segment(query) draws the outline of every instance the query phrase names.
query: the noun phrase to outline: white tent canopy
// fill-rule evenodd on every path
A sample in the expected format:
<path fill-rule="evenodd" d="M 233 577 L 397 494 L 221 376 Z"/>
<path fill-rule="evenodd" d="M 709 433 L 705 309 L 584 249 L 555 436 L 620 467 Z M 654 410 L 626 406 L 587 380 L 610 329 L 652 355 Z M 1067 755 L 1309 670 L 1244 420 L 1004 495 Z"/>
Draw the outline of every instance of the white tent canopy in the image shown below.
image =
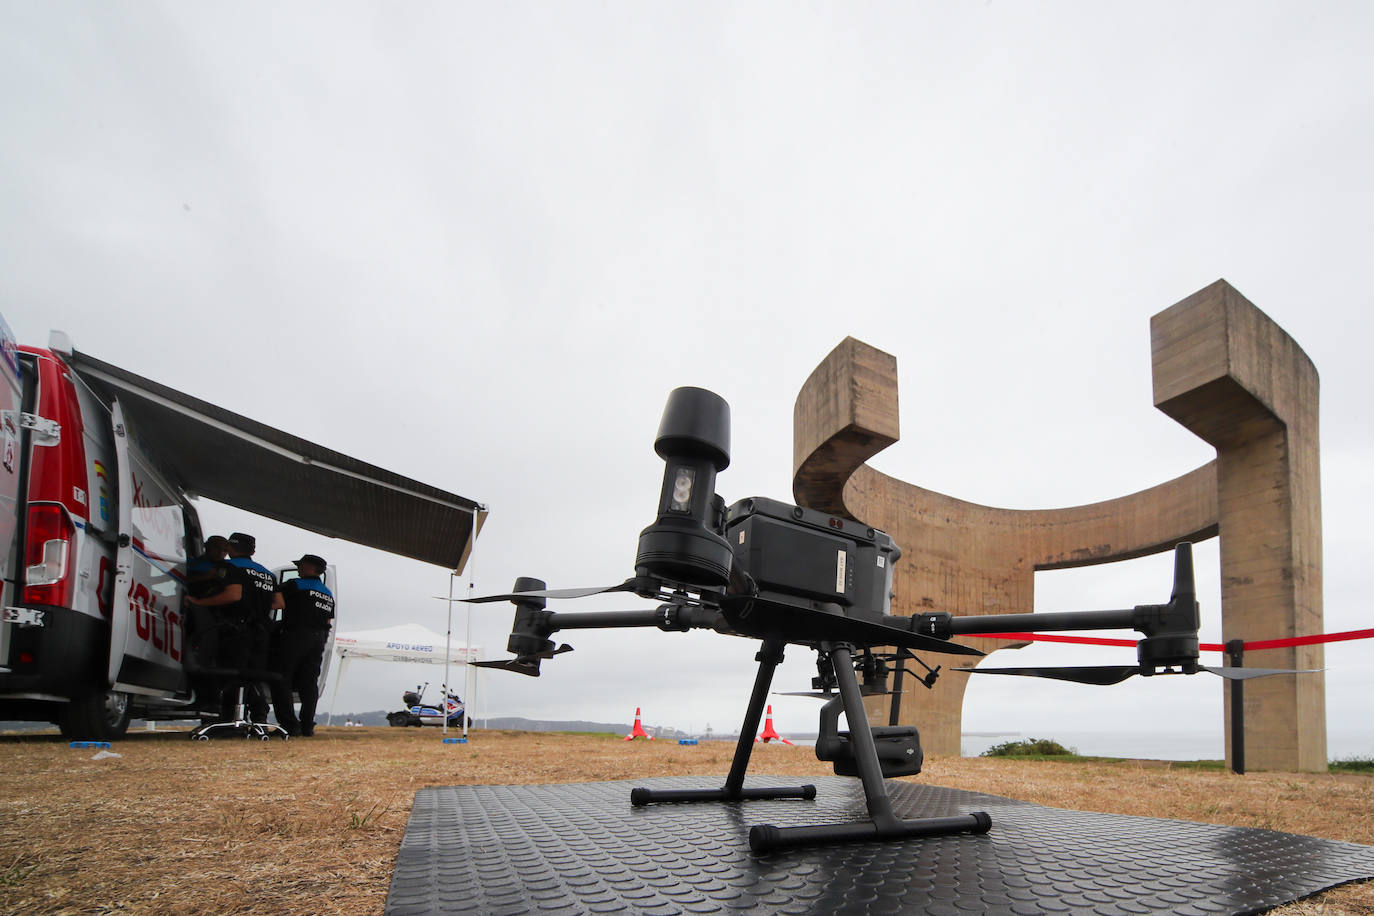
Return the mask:
<path fill-rule="evenodd" d="M 334 651 L 344 661 L 362 658 L 386 661 L 444 664 L 446 637 L 419 624 L 408 623 L 386 628 L 340 632 L 335 636 Z M 480 647 L 470 647 L 458 642 L 450 642 L 448 660 L 455 664 L 465 664 L 470 660 L 476 661 L 480 653 Z"/>
<path fill-rule="evenodd" d="M 482 648 L 448 640 L 445 635 L 436 633 L 419 624 L 408 623 L 384 628 L 336 633 L 333 652 L 340 658 L 329 714 L 332 720 L 340 682 L 349 662 L 354 659 L 443 665 L 447 663 L 464 665 L 479 658 Z M 446 656 L 445 651 L 446 642 L 450 648 Z"/>

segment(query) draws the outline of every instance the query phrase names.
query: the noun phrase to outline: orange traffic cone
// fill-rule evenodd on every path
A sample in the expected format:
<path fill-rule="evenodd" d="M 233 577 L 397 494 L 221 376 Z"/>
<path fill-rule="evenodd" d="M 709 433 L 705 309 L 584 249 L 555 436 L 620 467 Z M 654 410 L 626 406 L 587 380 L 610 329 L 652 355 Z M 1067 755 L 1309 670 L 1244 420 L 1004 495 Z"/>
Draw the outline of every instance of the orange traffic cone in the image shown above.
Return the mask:
<path fill-rule="evenodd" d="M 773 723 L 772 717 L 771 704 L 767 708 L 767 715 L 764 729 L 756 740 L 766 743 L 772 740 L 776 740 L 781 742 L 790 746 L 795 746 L 792 742 L 780 735 L 776 730 Z"/>
<path fill-rule="evenodd" d="M 649 735 L 644 729 L 641 723 L 641 709 L 636 707 L 635 719 L 632 731 L 624 740 L 629 741 L 639 737 L 645 738 L 647 740 L 653 740 L 653 736 Z"/>

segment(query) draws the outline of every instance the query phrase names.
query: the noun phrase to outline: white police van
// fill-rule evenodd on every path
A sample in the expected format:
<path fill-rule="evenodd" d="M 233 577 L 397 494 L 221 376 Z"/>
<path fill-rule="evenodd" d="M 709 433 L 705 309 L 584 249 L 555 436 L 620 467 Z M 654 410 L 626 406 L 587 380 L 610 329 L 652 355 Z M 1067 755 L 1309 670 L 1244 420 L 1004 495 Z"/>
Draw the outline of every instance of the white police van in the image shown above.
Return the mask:
<path fill-rule="evenodd" d="M 284 433 L 78 352 L 62 334 L 54 333 L 47 349 L 18 346 L 0 316 L 0 693 L 0 720 L 54 721 L 69 738 L 108 739 L 123 735 L 131 718 L 182 719 L 215 715 L 215 698 L 197 696 L 188 673 L 183 599 L 188 559 L 200 554 L 204 541 L 192 499 L 197 494 L 293 525 L 453 569 L 462 569 L 486 514 L 483 506 Z"/>

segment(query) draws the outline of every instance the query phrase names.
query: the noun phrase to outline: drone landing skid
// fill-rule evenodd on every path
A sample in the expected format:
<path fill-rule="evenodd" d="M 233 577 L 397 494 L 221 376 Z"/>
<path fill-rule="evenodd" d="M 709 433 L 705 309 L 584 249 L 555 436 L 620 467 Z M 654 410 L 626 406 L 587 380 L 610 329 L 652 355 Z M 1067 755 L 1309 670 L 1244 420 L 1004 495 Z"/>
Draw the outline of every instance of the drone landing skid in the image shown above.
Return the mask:
<path fill-rule="evenodd" d="M 887 793 L 874 735 L 868 723 L 849 647 L 843 644 L 827 644 L 851 733 L 848 738 L 857 773 L 863 785 L 870 820 L 851 823 L 787 827 L 756 825 L 749 832 L 750 849 L 757 855 L 785 848 L 870 840 L 889 840 L 960 833 L 984 834 L 991 828 L 991 819 L 984 811 L 951 817 L 906 820 L 896 817 Z M 760 664 L 726 784 L 719 789 L 689 790 L 653 790 L 641 787 L 631 790 L 631 804 L 639 806 L 655 803 L 797 798 L 808 800 L 816 798 L 816 786 L 745 788 L 743 782 L 775 668 L 782 661 L 784 641 L 767 639 L 757 657 Z"/>
<path fill-rule="evenodd" d="M 731 767 L 724 786 L 718 789 L 680 790 L 655 790 L 639 787 L 631 791 L 631 804 L 637 807 L 653 803 L 720 801 L 732 801 L 793 798 L 811 800 L 816 797 L 815 785 L 788 787 L 744 788 L 744 777 L 775 669 L 782 660 L 784 643 L 778 640 L 765 640 L 756 658 L 760 664 Z"/>

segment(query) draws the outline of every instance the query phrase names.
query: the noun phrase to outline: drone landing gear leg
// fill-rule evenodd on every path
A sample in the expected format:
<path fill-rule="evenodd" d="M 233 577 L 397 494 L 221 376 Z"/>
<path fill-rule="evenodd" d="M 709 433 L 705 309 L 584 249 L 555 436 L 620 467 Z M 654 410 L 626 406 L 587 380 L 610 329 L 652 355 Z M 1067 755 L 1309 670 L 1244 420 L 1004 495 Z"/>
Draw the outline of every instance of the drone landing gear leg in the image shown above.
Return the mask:
<path fill-rule="evenodd" d="M 868 840 L 890 840 L 959 833 L 985 834 L 991 827 L 991 818 L 983 811 L 961 816 L 904 820 L 896 817 L 887 793 L 873 735 L 868 722 L 852 661 L 851 648 L 836 644 L 829 649 L 850 732 L 850 737 L 871 820 L 844 824 L 785 827 L 759 825 L 751 828 L 749 836 L 751 850 L 758 854 L 791 847 Z"/>
<path fill-rule="evenodd" d="M 631 793 L 631 805 L 641 806 L 656 802 L 733 801 L 760 799 L 798 798 L 809 800 L 816 798 L 816 789 L 813 784 L 794 787 L 744 788 L 743 782 L 775 669 L 782 660 L 784 642 L 766 639 L 757 657 L 760 664 L 731 766 L 725 785 L 718 789 L 672 790 L 653 790 L 641 787 L 634 788 Z"/>

